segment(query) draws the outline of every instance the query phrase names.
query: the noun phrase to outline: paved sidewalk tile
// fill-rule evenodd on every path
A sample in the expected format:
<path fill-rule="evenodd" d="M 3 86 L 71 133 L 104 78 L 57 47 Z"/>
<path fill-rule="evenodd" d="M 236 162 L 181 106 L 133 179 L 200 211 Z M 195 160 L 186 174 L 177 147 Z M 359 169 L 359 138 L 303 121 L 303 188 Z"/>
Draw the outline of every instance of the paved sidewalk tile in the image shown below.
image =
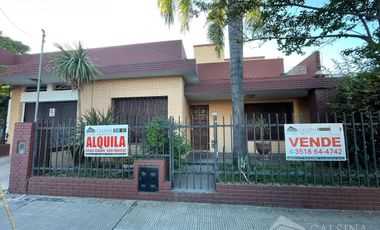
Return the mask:
<path fill-rule="evenodd" d="M 240 205 L 210 204 L 192 203 L 121 200 L 105 199 L 59 197 L 24 195 L 16 195 L 6 194 L 18 230 L 35 230 L 55 229 L 62 230 L 71 229 L 75 230 L 112 229 L 122 230 L 137 229 L 212 229 L 232 229 L 285 230 L 289 229 L 296 230 L 334 230 L 338 229 L 351 230 L 375 230 L 380 229 L 380 212 L 325 210 L 275 208 Z M 11 228 L 5 213 L 4 207 L 0 203 L 0 230 L 7 230 Z"/>
<path fill-rule="evenodd" d="M 269 229 L 290 229 L 294 230 L 307 229 L 319 230 L 320 229 L 374 229 L 372 230 L 380 229 L 380 212 L 369 212 L 326 210 L 292 209 L 280 208 L 260 207 L 241 205 L 205 204 L 193 203 L 141 201 L 137 201 L 132 207 L 115 229 L 121 230 L 128 229 L 229 229 L 258 229 L 262 230 Z"/>
<path fill-rule="evenodd" d="M 4 191 L 8 189 L 9 182 L 10 170 L 10 156 L 4 156 L 0 157 L 0 184 Z"/>
<path fill-rule="evenodd" d="M 48 197 L 40 196 L 11 196 L 7 199 L 10 206 L 17 230 L 34 230 L 55 229 L 59 230 L 76 229 L 113 229 L 115 225 L 123 216 L 133 201 L 113 200 L 102 199 L 80 198 Z M 10 225 L 3 207 L 1 203 L 0 208 L 0 229 L 5 230 L 10 229 Z"/>

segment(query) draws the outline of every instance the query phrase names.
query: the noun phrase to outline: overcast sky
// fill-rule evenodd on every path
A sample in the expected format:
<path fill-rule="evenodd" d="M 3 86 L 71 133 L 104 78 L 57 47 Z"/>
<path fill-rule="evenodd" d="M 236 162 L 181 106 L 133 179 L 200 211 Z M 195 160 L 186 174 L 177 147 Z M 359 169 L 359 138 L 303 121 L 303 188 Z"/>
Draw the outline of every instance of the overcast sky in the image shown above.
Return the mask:
<path fill-rule="evenodd" d="M 189 32 L 181 34 L 178 25 L 168 27 L 160 16 L 156 0 L 62 0 L 56 1 L 50 0 L 1 0 L 0 7 L 0 20 L 1 24 L 0 28 L 4 35 L 23 42 L 31 47 L 31 53 L 40 53 L 41 39 L 41 28 L 45 29 L 47 36 L 44 51 L 55 51 L 54 43 L 70 43 L 81 40 L 86 48 L 101 47 L 159 41 L 182 39 L 185 46 L 186 53 L 188 58 L 193 58 L 193 45 L 209 43 L 206 36 L 205 21 L 203 17 L 192 21 Z M 297 55 L 286 56 L 278 51 L 275 42 L 270 42 L 260 47 L 254 43 L 245 44 L 244 56 L 264 56 L 268 58 L 282 57 L 285 61 L 285 70 L 289 69 L 301 61 L 304 57 Z M 354 40 L 341 40 L 329 45 L 305 49 L 307 56 L 315 50 L 320 50 L 322 54 L 322 64 L 331 69 L 333 65 L 331 59 L 340 59 L 339 51 L 358 43 Z M 230 55 L 226 49 L 226 58 Z"/>

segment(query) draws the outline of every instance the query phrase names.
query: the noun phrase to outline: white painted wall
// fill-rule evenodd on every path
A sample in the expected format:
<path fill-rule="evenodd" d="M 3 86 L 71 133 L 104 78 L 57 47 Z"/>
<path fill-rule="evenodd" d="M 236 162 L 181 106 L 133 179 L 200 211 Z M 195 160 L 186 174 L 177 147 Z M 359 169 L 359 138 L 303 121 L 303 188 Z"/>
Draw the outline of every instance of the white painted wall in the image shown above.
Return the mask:
<path fill-rule="evenodd" d="M 50 102 L 71 101 L 77 101 L 78 99 L 78 91 L 76 90 L 71 90 L 53 91 L 49 91 L 49 87 L 47 91 L 40 92 L 40 102 Z M 21 95 L 21 102 L 25 103 L 26 102 L 36 102 L 37 92 L 22 92 Z"/>

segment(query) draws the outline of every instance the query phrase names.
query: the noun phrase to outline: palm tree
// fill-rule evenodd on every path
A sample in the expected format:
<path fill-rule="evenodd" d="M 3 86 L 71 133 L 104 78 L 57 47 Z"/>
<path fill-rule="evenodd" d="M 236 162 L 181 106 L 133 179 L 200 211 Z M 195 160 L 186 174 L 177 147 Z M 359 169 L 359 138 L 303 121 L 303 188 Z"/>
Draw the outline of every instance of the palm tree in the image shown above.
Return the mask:
<path fill-rule="evenodd" d="M 233 124 L 233 152 L 234 164 L 238 164 L 238 160 L 246 155 L 248 151 L 247 149 L 244 104 L 243 69 L 243 21 L 253 31 L 260 26 L 260 14 L 258 9 L 243 14 L 239 11 L 239 7 L 242 1 L 236 0 L 224 0 L 204 1 L 199 1 L 195 3 L 191 0 L 158 0 L 158 6 L 160 10 L 161 16 L 165 19 L 165 23 L 170 25 L 174 23 L 174 17 L 177 8 L 181 25 L 181 31 L 185 31 L 189 29 L 189 23 L 193 13 L 197 11 L 193 8 L 197 7 L 202 11 L 206 11 L 207 15 L 207 20 L 206 22 L 208 31 L 207 35 L 212 44 L 215 46 L 215 50 L 219 57 L 224 46 L 224 32 L 226 25 L 228 28 L 230 55 L 231 92 L 232 100 Z"/>
<path fill-rule="evenodd" d="M 88 52 L 82 46 L 81 42 L 75 45 L 74 49 L 68 45 L 64 46 L 57 44 L 54 45 L 62 52 L 60 52 L 50 58 L 48 69 L 53 75 L 57 77 L 65 84 L 69 86 L 74 90 L 78 90 L 78 115 L 81 116 L 81 103 L 80 105 L 81 98 L 80 98 L 82 86 L 87 83 L 94 82 L 100 74 L 97 64 L 96 66 L 90 59 Z"/>

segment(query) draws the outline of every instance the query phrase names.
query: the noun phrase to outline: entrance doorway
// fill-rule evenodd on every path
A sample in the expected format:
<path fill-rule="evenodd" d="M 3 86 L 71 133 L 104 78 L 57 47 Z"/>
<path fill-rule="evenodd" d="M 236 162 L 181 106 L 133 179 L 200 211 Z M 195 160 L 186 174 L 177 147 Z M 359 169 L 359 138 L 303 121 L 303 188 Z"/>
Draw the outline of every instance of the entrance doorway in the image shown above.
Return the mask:
<path fill-rule="evenodd" d="M 194 126 L 191 130 L 192 143 L 194 147 L 194 150 L 209 150 L 209 130 L 208 126 L 209 120 L 209 109 L 208 105 L 198 105 L 196 106 L 191 106 L 191 122 L 192 126 Z"/>

